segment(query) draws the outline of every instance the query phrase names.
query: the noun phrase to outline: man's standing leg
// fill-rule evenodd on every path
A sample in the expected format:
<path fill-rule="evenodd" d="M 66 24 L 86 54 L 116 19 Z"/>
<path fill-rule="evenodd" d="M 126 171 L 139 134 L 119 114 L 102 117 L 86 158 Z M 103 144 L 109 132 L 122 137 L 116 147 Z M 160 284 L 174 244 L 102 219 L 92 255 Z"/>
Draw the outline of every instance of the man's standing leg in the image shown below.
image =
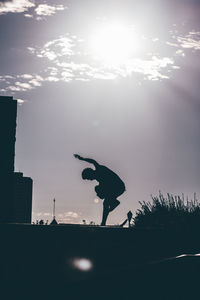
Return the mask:
<path fill-rule="evenodd" d="M 101 226 L 105 226 L 106 224 L 107 218 L 109 214 L 109 204 L 107 200 L 105 199 L 103 203 L 103 214 L 102 219 Z"/>

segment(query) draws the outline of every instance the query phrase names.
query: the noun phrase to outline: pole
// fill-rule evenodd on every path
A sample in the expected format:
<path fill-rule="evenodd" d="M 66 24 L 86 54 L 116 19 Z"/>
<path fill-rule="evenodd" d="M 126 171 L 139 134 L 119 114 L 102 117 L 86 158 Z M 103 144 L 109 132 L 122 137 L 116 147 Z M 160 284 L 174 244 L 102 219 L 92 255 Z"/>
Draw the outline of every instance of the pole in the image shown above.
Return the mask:
<path fill-rule="evenodd" d="M 53 219 L 55 219 L 55 197 L 53 200 L 54 203 L 53 204 Z"/>

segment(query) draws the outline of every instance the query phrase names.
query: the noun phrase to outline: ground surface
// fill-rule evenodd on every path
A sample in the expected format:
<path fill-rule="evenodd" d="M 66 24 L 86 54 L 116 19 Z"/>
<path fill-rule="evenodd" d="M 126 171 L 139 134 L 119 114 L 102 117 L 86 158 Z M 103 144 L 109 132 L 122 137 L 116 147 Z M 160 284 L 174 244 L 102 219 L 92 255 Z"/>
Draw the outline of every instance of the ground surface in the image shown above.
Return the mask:
<path fill-rule="evenodd" d="M 47 226 L 37 225 L 1 224 L 0 229 L 1 242 L 0 255 L 0 261 L 1 273 L 0 278 L 2 299 L 78 299 L 167 299 L 199 299 L 200 294 L 198 290 L 200 271 L 200 256 L 185 256 L 178 258 L 174 257 L 184 253 L 200 253 L 200 239 L 198 235 L 194 236 L 188 231 L 183 235 L 177 234 L 175 230 L 173 235 L 163 231 L 158 232 L 150 229 L 135 232 L 133 229 L 112 227 L 102 227 L 79 225 L 67 225 Z M 75 266 L 76 261 L 83 258 L 88 260 L 90 268 L 86 272 Z"/>

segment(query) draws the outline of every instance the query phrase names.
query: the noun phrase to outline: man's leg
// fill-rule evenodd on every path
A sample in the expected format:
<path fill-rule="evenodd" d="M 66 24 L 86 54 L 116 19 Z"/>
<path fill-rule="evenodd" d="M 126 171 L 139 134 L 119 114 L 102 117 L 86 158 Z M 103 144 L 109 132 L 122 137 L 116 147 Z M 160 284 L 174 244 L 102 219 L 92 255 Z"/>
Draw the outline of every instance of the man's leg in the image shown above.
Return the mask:
<path fill-rule="evenodd" d="M 114 200 L 110 201 L 109 210 L 109 212 L 113 211 L 120 203 L 120 201 L 116 199 L 112 199 Z"/>
<path fill-rule="evenodd" d="M 105 226 L 106 224 L 107 218 L 109 214 L 109 205 L 107 201 L 108 200 L 104 200 L 103 205 L 103 214 L 102 219 L 101 226 Z"/>

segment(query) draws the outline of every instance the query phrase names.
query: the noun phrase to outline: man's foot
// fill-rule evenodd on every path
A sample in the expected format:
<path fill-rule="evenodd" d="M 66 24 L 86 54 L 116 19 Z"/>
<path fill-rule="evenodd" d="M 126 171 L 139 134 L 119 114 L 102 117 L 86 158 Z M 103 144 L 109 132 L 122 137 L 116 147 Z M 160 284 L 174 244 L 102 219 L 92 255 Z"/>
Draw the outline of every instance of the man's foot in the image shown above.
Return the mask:
<path fill-rule="evenodd" d="M 111 203 L 109 210 L 109 212 L 113 211 L 120 203 L 120 201 L 116 199 L 116 200 Z"/>

